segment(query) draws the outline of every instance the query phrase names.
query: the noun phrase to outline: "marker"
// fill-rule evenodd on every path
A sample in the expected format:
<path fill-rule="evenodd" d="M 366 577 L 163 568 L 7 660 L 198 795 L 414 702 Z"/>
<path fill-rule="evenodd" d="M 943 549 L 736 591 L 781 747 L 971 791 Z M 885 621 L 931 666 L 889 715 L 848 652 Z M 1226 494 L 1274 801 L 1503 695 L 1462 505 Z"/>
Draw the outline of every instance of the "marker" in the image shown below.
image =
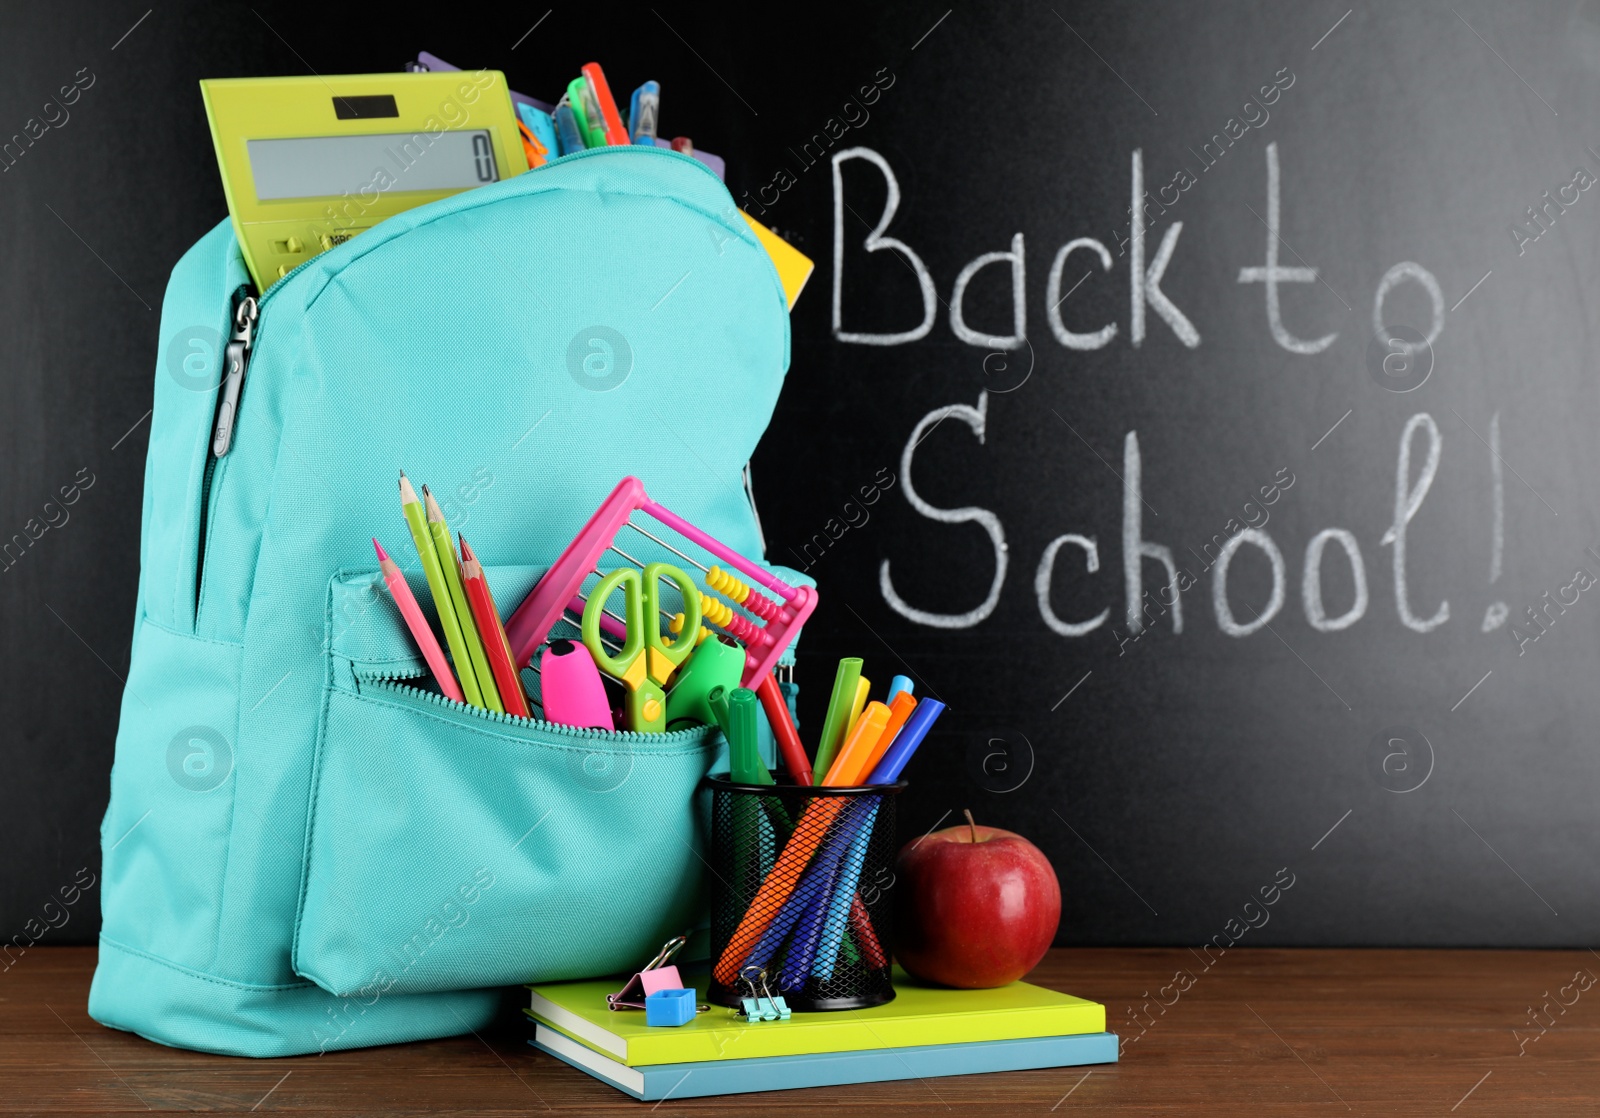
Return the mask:
<path fill-rule="evenodd" d="M 631 141 L 627 130 L 623 123 L 601 66 L 595 62 L 588 62 L 581 69 L 598 110 L 598 117 L 590 117 L 591 129 L 598 118 L 607 145 L 628 145 Z"/>
<path fill-rule="evenodd" d="M 603 681 L 592 656 L 582 644 L 571 640 L 555 640 L 548 645 L 541 656 L 540 673 L 541 698 L 545 720 L 559 725 L 610 730 L 615 728 Z"/>
<path fill-rule="evenodd" d="M 764 709 L 791 777 L 798 785 L 810 785 L 815 781 L 812 767 L 800 740 L 788 706 L 775 676 L 769 673 L 757 686 L 756 691 Z"/>
<path fill-rule="evenodd" d="M 730 690 L 738 687 L 745 664 L 745 650 L 727 634 L 718 634 L 699 642 L 676 676 L 666 704 L 666 724 L 669 731 L 686 728 L 694 724 L 710 724 L 713 720 L 707 701 L 712 689 L 720 685 Z"/>
<path fill-rule="evenodd" d="M 870 681 L 865 676 L 857 679 L 856 689 L 849 710 L 844 737 L 848 737 L 853 731 L 866 705 L 870 692 Z"/>
<path fill-rule="evenodd" d="M 917 707 L 917 701 L 909 692 L 903 691 L 895 695 L 889 706 L 890 714 L 888 722 L 875 743 L 862 770 L 866 774 L 872 773 L 905 723 Z"/>
<path fill-rule="evenodd" d="M 924 698 L 899 733 L 867 780 L 867 784 L 888 784 L 897 780 L 911 757 L 928 733 L 932 725 L 945 709 L 945 704 L 930 698 Z"/>
<path fill-rule="evenodd" d="M 655 146 L 658 123 L 660 87 L 658 82 L 651 80 L 644 83 L 634 91 L 630 99 L 629 132 L 632 143 L 640 145 Z"/>
<path fill-rule="evenodd" d="M 891 715 L 890 708 L 881 703 L 873 702 L 867 706 L 838 753 L 822 782 L 825 787 L 846 787 L 860 783 L 866 771 L 866 764 Z"/>
<path fill-rule="evenodd" d="M 827 773 L 847 728 L 850 709 L 856 693 L 863 661 L 859 658 L 849 657 L 840 660 L 813 764 L 814 774 L 819 777 Z"/>
<path fill-rule="evenodd" d="M 735 782 L 750 784 L 771 784 L 775 782 L 760 757 L 757 736 L 757 698 L 754 692 L 742 687 L 737 687 L 727 693 L 728 733 L 731 773 Z"/>

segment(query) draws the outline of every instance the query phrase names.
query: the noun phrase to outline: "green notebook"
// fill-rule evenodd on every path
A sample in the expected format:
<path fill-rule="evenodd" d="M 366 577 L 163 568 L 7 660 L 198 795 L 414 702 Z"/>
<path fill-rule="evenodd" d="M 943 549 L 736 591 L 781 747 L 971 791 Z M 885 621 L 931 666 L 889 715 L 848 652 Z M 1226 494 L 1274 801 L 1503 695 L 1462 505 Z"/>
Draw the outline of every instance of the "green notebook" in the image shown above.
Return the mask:
<path fill-rule="evenodd" d="M 719 1005 L 678 1027 L 649 1027 L 642 1011 L 610 1011 L 604 997 L 620 988 L 619 978 L 533 986 L 529 1016 L 628 1066 L 841 1052 L 1093 1033 L 1106 1029 L 1103 1005 L 1021 982 L 989 990 L 959 990 L 922 985 L 896 967 L 893 980 L 898 996 L 887 1004 L 863 1010 L 796 1014 L 789 1020 L 749 1024 Z M 705 1000 L 706 978 L 696 980 L 699 998 Z"/>

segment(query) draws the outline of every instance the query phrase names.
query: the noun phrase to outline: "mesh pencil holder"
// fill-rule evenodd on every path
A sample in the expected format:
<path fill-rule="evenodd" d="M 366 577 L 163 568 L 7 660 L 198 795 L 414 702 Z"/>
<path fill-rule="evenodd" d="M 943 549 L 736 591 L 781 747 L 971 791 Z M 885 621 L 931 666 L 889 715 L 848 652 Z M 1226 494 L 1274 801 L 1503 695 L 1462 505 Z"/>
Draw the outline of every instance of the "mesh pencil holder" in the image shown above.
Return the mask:
<path fill-rule="evenodd" d="M 892 936 L 890 890 L 895 853 L 895 803 L 906 781 L 880 786 L 837 788 L 736 784 L 722 776 L 707 776 L 701 784 L 711 792 L 711 836 L 708 861 L 712 869 L 711 957 L 713 970 L 709 999 L 736 1008 L 764 969 L 771 993 L 782 995 L 792 1010 L 807 1011 L 859 1009 L 888 1002 L 895 997 L 890 975 Z"/>

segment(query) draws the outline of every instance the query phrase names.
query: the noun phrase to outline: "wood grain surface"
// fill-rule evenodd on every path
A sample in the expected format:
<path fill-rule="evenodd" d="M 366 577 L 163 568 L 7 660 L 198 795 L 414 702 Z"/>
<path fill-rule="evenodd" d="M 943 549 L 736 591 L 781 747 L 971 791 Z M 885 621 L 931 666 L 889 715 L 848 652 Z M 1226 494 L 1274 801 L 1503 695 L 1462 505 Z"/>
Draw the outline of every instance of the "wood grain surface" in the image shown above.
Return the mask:
<path fill-rule="evenodd" d="M 659 1110 L 723 1118 L 730 1113 L 848 1111 L 890 1113 L 1280 1115 L 1568 1115 L 1600 1112 L 1600 988 L 1600 957 L 1592 952 L 1235 949 L 1211 963 L 1187 949 L 1059 949 L 1050 953 L 1032 980 L 1107 1004 L 1109 1026 L 1124 1038 L 1120 1064 L 815 1089 L 720 1099 L 666 1100 Z M 483 1035 L 311 1057 L 258 1061 L 178 1051 L 99 1026 L 84 1011 L 95 955 L 89 947 L 31 949 L 0 977 L 0 1113 L 79 1115 L 190 1111 L 356 1115 L 638 1113 L 647 1107 L 531 1048 L 511 996 L 502 1020 Z"/>

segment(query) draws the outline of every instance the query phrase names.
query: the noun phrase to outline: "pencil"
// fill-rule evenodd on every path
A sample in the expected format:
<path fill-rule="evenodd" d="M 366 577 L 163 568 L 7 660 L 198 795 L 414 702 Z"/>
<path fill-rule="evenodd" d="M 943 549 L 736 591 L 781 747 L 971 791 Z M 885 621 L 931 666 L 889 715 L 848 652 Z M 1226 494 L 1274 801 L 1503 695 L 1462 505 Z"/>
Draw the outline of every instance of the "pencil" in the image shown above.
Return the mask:
<path fill-rule="evenodd" d="M 436 553 L 461 630 L 468 656 L 485 706 L 492 711 L 503 713 L 505 709 L 498 692 L 487 656 L 462 585 L 457 553 L 442 511 L 426 485 L 423 489 L 428 531 Z"/>
<path fill-rule="evenodd" d="M 524 717 L 532 716 L 520 675 L 514 664 L 508 640 L 481 566 L 466 540 L 460 536 L 460 547 L 463 585 L 479 632 L 484 639 L 485 651 L 500 697 L 508 713 Z"/>
<path fill-rule="evenodd" d="M 484 703 L 445 576 L 426 521 L 424 508 L 402 469 L 399 482 L 402 509 L 419 556 L 466 703 L 483 708 Z"/>
<path fill-rule="evenodd" d="M 398 566 L 387 554 L 375 537 L 373 541 L 385 582 L 401 613 L 444 695 L 457 702 L 465 701 L 440 645 Z"/>

